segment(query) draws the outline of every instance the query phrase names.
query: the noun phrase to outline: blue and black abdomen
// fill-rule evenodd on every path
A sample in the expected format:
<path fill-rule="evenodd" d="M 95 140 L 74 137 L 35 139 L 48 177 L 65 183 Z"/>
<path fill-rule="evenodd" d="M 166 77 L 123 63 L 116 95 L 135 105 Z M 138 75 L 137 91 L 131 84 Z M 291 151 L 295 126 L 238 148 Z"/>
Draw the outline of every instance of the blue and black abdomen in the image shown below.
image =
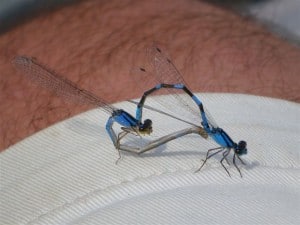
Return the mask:
<path fill-rule="evenodd" d="M 122 126 L 126 127 L 130 127 L 137 126 L 138 124 L 138 122 L 133 116 L 121 109 L 117 110 L 112 113 L 112 116 L 116 122 L 120 124 Z"/>

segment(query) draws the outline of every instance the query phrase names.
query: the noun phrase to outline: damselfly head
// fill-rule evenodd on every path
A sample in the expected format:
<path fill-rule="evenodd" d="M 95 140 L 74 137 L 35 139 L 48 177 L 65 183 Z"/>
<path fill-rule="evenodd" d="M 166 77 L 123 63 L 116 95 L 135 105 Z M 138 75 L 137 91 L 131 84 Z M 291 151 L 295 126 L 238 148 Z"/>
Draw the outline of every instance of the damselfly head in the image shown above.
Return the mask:
<path fill-rule="evenodd" d="M 139 133 L 140 131 L 141 133 L 150 135 L 152 132 L 153 131 L 152 126 L 152 121 L 150 119 L 146 119 L 145 121 L 144 119 L 144 123 L 140 125 L 139 129 Z"/>
<path fill-rule="evenodd" d="M 247 154 L 247 143 L 244 141 L 240 141 L 237 146 L 235 150 L 236 154 L 241 155 Z"/>

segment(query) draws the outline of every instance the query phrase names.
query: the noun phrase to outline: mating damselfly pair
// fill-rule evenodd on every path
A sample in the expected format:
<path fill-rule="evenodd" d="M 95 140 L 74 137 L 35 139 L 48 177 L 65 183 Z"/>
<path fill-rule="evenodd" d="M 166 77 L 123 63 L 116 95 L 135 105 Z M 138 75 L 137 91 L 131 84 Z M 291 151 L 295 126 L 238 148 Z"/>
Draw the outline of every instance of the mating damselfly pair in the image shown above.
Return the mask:
<path fill-rule="evenodd" d="M 216 124 L 201 102 L 199 98 L 192 93 L 181 75 L 167 55 L 155 44 L 146 49 L 146 58 L 149 68 L 143 67 L 137 68 L 134 73 L 137 74 L 138 82 L 138 87 L 144 88 L 141 99 L 137 104 L 136 113 L 134 117 L 123 109 L 119 109 L 108 103 L 105 99 L 101 98 L 86 90 L 82 89 L 77 85 L 71 81 L 63 77 L 38 61 L 34 58 L 23 56 L 17 56 L 11 61 L 15 68 L 32 81 L 62 97 L 67 100 L 81 104 L 87 104 L 99 107 L 104 111 L 110 115 L 106 124 L 106 129 L 114 146 L 118 151 L 120 157 L 120 151 L 126 151 L 141 154 L 173 140 L 192 133 L 197 134 L 205 138 L 209 137 L 220 146 L 208 150 L 206 156 L 201 166 L 194 172 L 198 172 L 206 163 L 208 159 L 220 153 L 222 156 L 220 163 L 230 177 L 229 172 L 223 163 L 224 159 L 229 166 L 230 164 L 227 158 L 232 150 L 233 156 L 232 160 L 233 164 L 242 177 L 242 173 L 236 163 L 237 158 L 243 165 L 244 163 L 240 156 L 247 153 L 246 142 L 244 141 L 234 142 L 226 132 Z M 122 144 L 121 142 L 124 137 L 129 134 L 133 134 L 137 136 L 146 135 L 151 135 L 152 131 L 152 123 L 151 119 L 142 120 L 144 108 L 164 114 L 168 116 L 190 124 L 192 126 L 187 128 L 165 135 L 142 146 L 135 146 Z M 160 90 L 167 90 L 169 95 L 175 100 L 178 105 L 194 114 L 200 123 L 198 124 L 187 120 L 187 118 L 181 118 L 169 113 L 154 108 L 145 104 L 147 96 Z M 113 128 L 113 125 L 116 121 L 121 127 L 122 131 L 117 134 Z M 178 90 L 185 92 L 185 96 L 178 94 Z"/>

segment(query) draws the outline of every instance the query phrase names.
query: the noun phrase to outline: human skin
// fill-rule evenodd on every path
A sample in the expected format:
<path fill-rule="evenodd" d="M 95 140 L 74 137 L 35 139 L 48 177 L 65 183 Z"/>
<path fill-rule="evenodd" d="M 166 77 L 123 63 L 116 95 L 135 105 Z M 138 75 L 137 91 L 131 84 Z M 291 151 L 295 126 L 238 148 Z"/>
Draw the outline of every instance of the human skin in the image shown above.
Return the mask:
<path fill-rule="evenodd" d="M 26 55 L 33 56 L 81 86 L 112 102 L 120 101 L 130 98 L 137 98 L 142 95 L 135 90 L 133 82 L 129 82 L 130 70 L 132 66 L 140 63 L 134 49 L 145 47 L 154 40 L 164 44 L 175 63 L 194 92 L 226 92 L 252 94 L 284 99 L 299 102 L 300 98 L 299 78 L 300 64 L 300 52 L 298 48 L 275 36 L 259 25 L 249 19 L 240 17 L 231 11 L 200 1 L 187 0 L 141 1 L 137 0 L 125 1 L 114 0 L 106 1 L 88 0 L 41 15 L 7 32 L 0 37 L 1 94 L 0 99 L 0 149 L 3 150 L 30 135 L 54 123 L 86 110 L 84 106 L 73 104 L 68 104 L 51 93 L 32 85 L 13 68 L 10 62 L 15 55 Z"/>

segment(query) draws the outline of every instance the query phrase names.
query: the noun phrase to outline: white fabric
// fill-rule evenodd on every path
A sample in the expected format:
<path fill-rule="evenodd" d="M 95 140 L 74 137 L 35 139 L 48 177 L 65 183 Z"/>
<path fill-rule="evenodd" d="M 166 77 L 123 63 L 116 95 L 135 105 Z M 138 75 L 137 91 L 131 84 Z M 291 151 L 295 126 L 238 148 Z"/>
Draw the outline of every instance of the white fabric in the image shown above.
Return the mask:
<path fill-rule="evenodd" d="M 219 162 L 219 156 L 210 159 L 200 172 L 194 173 L 201 163 L 208 149 L 217 146 L 213 142 L 196 135 L 191 135 L 180 138 L 142 156 L 126 153 L 117 166 L 115 163 L 118 155 L 106 133 L 105 126 L 108 115 L 98 109 L 86 112 L 45 129 L 9 148 L 0 155 L 1 163 L 1 211 L 0 224 L 173 224 L 300 224 L 299 154 L 300 146 L 299 104 L 281 100 L 253 96 L 226 94 L 198 94 L 221 128 L 226 130 L 235 141 L 246 140 L 248 144 L 248 154 L 242 157 L 247 164 L 246 166 L 239 165 L 243 174 L 242 179 L 232 165 L 228 168 L 233 178 L 229 178 Z M 171 121 L 156 113 L 150 112 L 146 117 L 153 119 L 154 137 L 162 131 L 177 130 L 181 129 L 179 122 Z M 135 114 L 135 105 L 126 102 L 115 105 Z M 149 99 L 147 103 L 154 107 L 156 103 Z"/>

